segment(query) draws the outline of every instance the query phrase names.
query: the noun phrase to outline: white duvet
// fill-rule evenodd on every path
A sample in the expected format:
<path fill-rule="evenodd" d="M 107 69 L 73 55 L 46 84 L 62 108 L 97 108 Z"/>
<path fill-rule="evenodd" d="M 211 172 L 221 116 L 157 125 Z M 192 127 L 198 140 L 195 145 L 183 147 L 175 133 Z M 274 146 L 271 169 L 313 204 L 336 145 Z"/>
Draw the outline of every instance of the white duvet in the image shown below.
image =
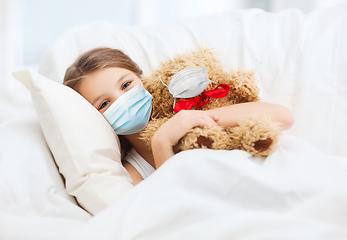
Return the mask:
<path fill-rule="evenodd" d="M 68 31 L 48 52 L 41 63 L 40 72 L 60 82 L 66 68 L 78 53 L 97 45 L 104 45 L 124 48 L 148 74 L 162 59 L 184 49 L 204 44 L 215 48 L 228 66 L 254 68 L 258 75 L 262 100 L 287 105 L 292 111 L 296 121 L 294 127 L 282 136 L 278 150 L 266 159 L 254 158 L 242 151 L 191 150 L 177 154 L 146 180 L 142 182 L 121 199 L 93 217 L 78 206 L 73 198 L 68 196 L 43 136 L 34 109 L 27 107 L 18 113 L 18 117 L 5 119 L 0 125 L 0 239 L 31 239 L 35 240 L 60 239 L 217 239 L 347 239 L 347 129 L 345 125 L 347 117 L 347 5 L 316 11 L 306 16 L 296 9 L 274 14 L 266 13 L 259 10 L 235 11 L 182 22 L 150 27 L 127 27 L 101 22 L 82 25 Z M 8 108 L 16 108 L 6 99 L 0 103 Z"/>
<path fill-rule="evenodd" d="M 101 231 L 107 239 L 264 239 L 347 239 L 347 166 L 345 158 L 326 155 L 295 137 L 286 136 L 282 139 L 280 149 L 265 161 L 261 159 L 254 159 L 247 153 L 240 151 L 224 151 L 196 150 L 184 152 L 174 157 L 148 179 L 137 187 L 127 196 L 104 212 L 98 215 L 82 228 L 85 233 L 81 239 L 97 239 Z"/>
<path fill-rule="evenodd" d="M 17 216 L 0 213 L 2 239 L 82 239 L 234 239 L 347 239 L 347 169 L 346 158 L 325 154 L 300 139 L 288 135 L 282 138 L 279 150 L 267 159 L 254 159 L 247 153 L 239 150 L 233 151 L 193 150 L 177 154 L 146 180 L 141 183 L 122 199 L 94 217 L 89 219 L 76 209 L 72 212 L 62 204 L 56 203 L 61 209 L 54 209 L 63 215 L 41 213 L 40 216 Z"/>

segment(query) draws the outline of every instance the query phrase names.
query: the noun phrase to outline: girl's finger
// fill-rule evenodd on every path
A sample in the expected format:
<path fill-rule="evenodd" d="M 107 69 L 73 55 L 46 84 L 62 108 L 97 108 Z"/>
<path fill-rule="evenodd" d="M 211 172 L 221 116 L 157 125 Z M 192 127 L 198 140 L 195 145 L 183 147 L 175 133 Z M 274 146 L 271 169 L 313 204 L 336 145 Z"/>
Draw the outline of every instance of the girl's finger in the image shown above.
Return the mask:
<path fill-rule="evenodd" d="M 196 119 L 197 121 L 197 125 L 202 126 L 216 126 L 218 125 L 214 119 L 207 115 L 203 115 L 201 118 Z"/>
<path fill-rule="evenodd" d="M 219 120 L 219 116 L 208 112 L 206 112 L 214 121 L 218 121 Z"/>

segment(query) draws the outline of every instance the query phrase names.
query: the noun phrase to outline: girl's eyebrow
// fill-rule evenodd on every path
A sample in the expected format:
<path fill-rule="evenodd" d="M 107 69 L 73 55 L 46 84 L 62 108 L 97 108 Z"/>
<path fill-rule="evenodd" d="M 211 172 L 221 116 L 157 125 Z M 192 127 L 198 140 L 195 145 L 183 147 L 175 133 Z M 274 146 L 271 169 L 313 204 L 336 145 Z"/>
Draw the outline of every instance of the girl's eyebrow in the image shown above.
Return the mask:
<path fill-rule="evenodd" d="M 97 98 L 96 97 L 92 103 L 92 105 L 96 105 L 94 104 L 106 95 L 104 94 L 99 95 Z M 117 83 L 120 82 L 126 77 L 132 73 L 126 73 L 122 75 L 117 81 Z"/>
<path fill-rule="evenodd" d="M 99 99 L 103 98 L 105 94 L 102 94 L 99 96 L 93 101 L 92 105 L 95 105 L 96 102 L 100 100 Z"/>
<path fill-rule="evenodd" d="M 126 73 L 124 74 L 119 78 L 117 82 L 121 82 L 124 78 L 131 74 L 132 73 Z"/>

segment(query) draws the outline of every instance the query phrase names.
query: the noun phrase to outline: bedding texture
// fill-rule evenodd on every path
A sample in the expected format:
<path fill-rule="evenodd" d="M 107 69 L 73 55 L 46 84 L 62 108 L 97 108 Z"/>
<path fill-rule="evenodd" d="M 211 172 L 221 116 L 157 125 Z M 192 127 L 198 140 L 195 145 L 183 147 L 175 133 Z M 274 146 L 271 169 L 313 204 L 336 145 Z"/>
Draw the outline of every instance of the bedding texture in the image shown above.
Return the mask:
<path fill-rule="evenodd" d="M 193 19 L 153 26 L 125 26 L 99 21 L 78 25 L 66 31 L 47 51 L 42 59 L 38 73 L 26 70 L 13 75 L 31 90 L 32 107 L 21 108 L 19 116 L 10 118 L 0 123 L 0 239 L 29 239 L 37 240 L 72 239 L 243 239 L 347 239 L 347 128 L 344 124 L 347 120 L 347 3 L 338 6 L 314 11 L 307 15 L 294 9 L 273 14 L 256 9 L 231 11 Z M 229 67 L 254 69 L 257 75 L 262 101 L 281 104 L 291 108 L 296 123 L 280 140 L 279 149 L 267 158 L 255 158 L 243 151 L 192 150 L 181 152 L 170 159 L 149 177 L 134 188 L 131 184 L 131 179 L 120 163 L 119 142 L 111 128 L 98 112 L 76 93 L 61 84 L 66 69 L 81 53 L 94 47 L 107 46 L 121 49 L 137 62 L 145 74 L 149 74 L 161 61 L 183 52 L 196 49 L 201 45 L 214 48 L 223 63 Z"/>

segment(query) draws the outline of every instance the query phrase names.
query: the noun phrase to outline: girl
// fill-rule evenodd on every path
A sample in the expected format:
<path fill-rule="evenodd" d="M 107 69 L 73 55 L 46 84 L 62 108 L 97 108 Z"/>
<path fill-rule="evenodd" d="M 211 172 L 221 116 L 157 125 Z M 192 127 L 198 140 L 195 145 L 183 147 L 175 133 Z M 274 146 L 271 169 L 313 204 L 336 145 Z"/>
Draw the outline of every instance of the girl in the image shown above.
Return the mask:
<path fill-rule="evenodd" d="M 134 186 L 151 173 L 154 169 L 159 167 L 168 159 L 174 155 L 173 146 L 192 128 L 198 126 L 211 126 L 218 125 L 226 127 L 235 127 L 240 120 L 251 117 L 258 114 L 267 114 L 271 115 L 273 120 L 281 123 L 281 130 L 289 129 L 293 124 L 293 116 L 290 110 L 284 106 L 260 102 L 252 102 L 248 103 L 238 104 L 206 111 L 192 110 L 186 111 L 182 110 L 159 128 L 154 135 L 152 139 L 152 152 L 140 138 L 139 127 L 134 126 L 135 132 L 129 131 L 122 135 L 132 146 L 133 148 L 123 161 L 123 165 L 132 177 Z M 102 114 L 105 116 L 111 115 L 104 113 L 120 103 L 126 106 L 130 100 L 137 97 L 136 92 L 145 96 L 148 100 L 144 106 L 148 106 L 150 113 L 151 103 L 149 93 L 142 87 L 141 82 L 142 71 L 135 62 L 120 50 L 109 48 L 95 48 L 81 55 L 66 71 L 64 79 L 64 84 L 70 87 L 79 93 L 89 102 Z M 148 122 L 146 120 L 140 128 L 144 127 Z M 130 122 L 133 119 L 125 119 Z M 117 104 L 114 104 L 118 98 Z M 121 117 L 126 118 L 123 114 Z M 136 94 L 131 95 L 132 92 Z M 127 99 L 127 101 L 121 101 Z"/>

